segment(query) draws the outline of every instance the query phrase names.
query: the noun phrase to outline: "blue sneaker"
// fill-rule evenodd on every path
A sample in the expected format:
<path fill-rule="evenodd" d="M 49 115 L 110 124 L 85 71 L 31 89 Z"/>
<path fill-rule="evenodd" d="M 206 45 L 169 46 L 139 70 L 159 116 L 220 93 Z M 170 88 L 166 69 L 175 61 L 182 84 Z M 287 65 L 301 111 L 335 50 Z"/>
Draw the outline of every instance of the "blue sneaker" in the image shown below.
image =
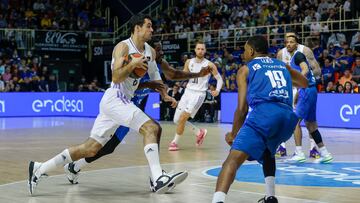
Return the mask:
<path fill-rule="evenodd" d="M 309 156 L 310 158 L 319 159 L 320 158 L 320 154 L 318 150 L 317 151 L 316 147 L 313 147 L 310 151 Z"/>
<path fill-rule="evenodd" d="M 275 157 L 279 158 L 282 157 L 286 157 L 287 155 L 287 153 L 286 148 L 285 148 L 280 145 L 277 150 L 275 156 Z"/>

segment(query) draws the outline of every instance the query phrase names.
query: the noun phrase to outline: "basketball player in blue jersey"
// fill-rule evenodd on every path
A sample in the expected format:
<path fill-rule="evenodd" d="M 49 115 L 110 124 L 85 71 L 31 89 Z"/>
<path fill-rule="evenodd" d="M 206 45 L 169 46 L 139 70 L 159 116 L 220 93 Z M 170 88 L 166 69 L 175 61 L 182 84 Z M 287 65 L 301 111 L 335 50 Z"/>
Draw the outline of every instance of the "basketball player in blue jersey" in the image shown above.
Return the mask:
<path fill-rule="evenodd" d="M 249 38 L 245 45 L 244 57 L 247 64 L 240 68 L 237 74 L 238 92 L 238 104 L 234 116 L 232 131 L 226 134 L 226 141 L 231 147 L 230 152 L 223 166 L 217 181 L 216 191 L 213 197 L 213 203 L 225 202 L 226 195 L 231 185 L 234 180 L 237 169 L 242 165 L 245 160 L 256 160 L 262 163 L 266 186 L 266 196 L 260 201 L 268 203 L 278 202 L 275 196 L 275 156 L 276 150 L 280 143 L 289 139 L 297 123 L 298 118 L 293 111 L 292 104 L 292 84 L 303 87 L 307 87 L 307 80 L 298 72 L 286 66 L 284 62 L 268 57 L 268 43 L 265 37 L 259 36 L 254 36 Z M 253 109 L 246 118 L 249 106 Z"/>
<path fill-rule="evenodd" d="M 291 159 L 287 160 L 290 162 L 295 162 L 302 163 L 306 161 L 305 156 L 302 150 L 302 133 L 300 125 L 300 122 L 304 119 L 306 127 L 310 135 L 314 140 L 319 149 L 320 155 L 319 162 L 324 163 L 329 163 L 333 161 L 333 158 L 324 145 L 321 134 L 318 129 L 318 125 L 316 119 L 316 108 L 317 96 L 316 81 L 312 71 L 308 62 L 304 54 L 297 50 L 298 43 L 298 39 L 296 35 L 288 35 L 286 38 L 286 47 L 291 56 L 290 63 L 291 68 L 293 68 L 298 71 L 307 78 L 308 82 L 308 88 L 300 88 L 298 92 L 298 97 L 296 106 L 295 110 L 299 120 L 294 133 L 296 148 L 294 155 Z"/>
<path fill-rule="evenodd" d="M 67 175 L 69 182 L 73 184 L 77 184 L 80 170 L 88 164 L 93 162 L 101 157 L 112 153 L 114 150 L 129 132 L 129 128 L 127 127 L 121 126 L 115 131 L 114 135 L 95 156 L 91 157 L 84 158 L 74 162 L 65 165 L 64 169 Z M 158 67 L 164 74 L 167 79 L 172 80 L 183 80 L 205 76 L 211 72 L 211 68 L 203 68 L 199 73 L 195 73 L 187 72 L 181 70 L 177 70 L 170 67 L 167 61 L 162 58 L 163 56 L 162 46 L 160 42 L 154 42 L 154 48 L 156 52 L 156 60 Z M 158 91 L 164 87 L 160 83 L 151 81 L 150 82 L 148 74 L 147 74 L 141 79 L 138 90 L 136 90 L 132 102 L 144 111 L 145 109 L 145 99 L 148 95 L 151 89 Z M 172 107 L 176 107 L 176 103 L 172 102 Z M 162 130 L 159 124 L 159 133 L 160 135 Z M 151 181 L 151 188 L 153 191 L 153 185 Z"/>
<path fill-rule="evenodd" d="M 308 47 L 304 45 L 300 44 L 298 44 L 296 50 L 304 54 L 309 64 L 311 69 L 316 77 L 320 77 L 321 73 L 321 70 L 312 50 Z M 286 64 L 290 64 L 291 56 L 291 55 L 287 49 L 286 45 L 285 47 L 280 50 L 277 54 L 277 59 L 278 59 L 286 63 Z M 310 148 L 309 157 L 312 158 L 316 158 L 316 159 L 320 158 L 320 154 L 317 149 L 316 143 L 315 142 L 310 135 Z M 287 156 L 286 146 L 283 142 L 279 147 L 277 151 L 277 157 L 283 157 Z M 293 88 L 294 103 L 294 107 L 295 107 L 297 98 L 297 88 Z M 296 32 L 287 32 L 285 35 L 285 40 L 283 41 L 287 42 L 286 41 L 287 36 L 296 36 Z"/>

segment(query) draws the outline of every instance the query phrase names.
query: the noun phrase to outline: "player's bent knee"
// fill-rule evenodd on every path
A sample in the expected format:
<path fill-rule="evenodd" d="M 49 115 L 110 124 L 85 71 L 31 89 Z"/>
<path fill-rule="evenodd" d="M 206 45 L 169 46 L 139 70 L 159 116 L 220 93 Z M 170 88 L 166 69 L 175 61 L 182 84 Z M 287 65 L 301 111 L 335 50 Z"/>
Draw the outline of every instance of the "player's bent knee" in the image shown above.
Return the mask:
<path fill-rule="evenodd" d="M 160 126 L 156 123 L 155 122 L 150 120 L 151 121 L 146 122 L 140 129 L 140 133 L 144 135 L 149 135 L 147 134 L 153 135 L 157 135 L 160 129 Z"/>

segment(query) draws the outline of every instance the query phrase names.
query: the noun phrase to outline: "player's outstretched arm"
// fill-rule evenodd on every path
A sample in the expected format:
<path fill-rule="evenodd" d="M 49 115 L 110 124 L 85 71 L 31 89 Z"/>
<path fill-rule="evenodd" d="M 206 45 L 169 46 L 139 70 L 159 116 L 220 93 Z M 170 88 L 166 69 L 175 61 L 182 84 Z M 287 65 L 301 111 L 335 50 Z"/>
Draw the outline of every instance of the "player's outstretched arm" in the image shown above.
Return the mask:
<path fill-rule="evenodd" d="M 119 43 L 119 44 L 115 46 L 113 53 L 113 58 L 112 77 L 112 81 L 115 83 L 119 83 L 124 81 L 131 74 L 135 67 L 138 67 L 146 69 L 146 60 L 148 60 L 144 57 L 140 58 L 132 58 L 131 62 L 123 67 L 124 60 L 124 56 L 128 53 L 128 46 L 124 43 Z"/>
<path fill-rule="evenodd" d="M 301 88 L 306 88 L 308 85 L 308 80 L 299 72 L 292 68 L 288 65 L 286 65 L 287 70 L 289 71 L 292 79 L 293 86 Z"/>
<path fill-rule="evenodd" d="M 162 59 L 161 64 L 161 68 L 164 74 L 167 79 L 177 81 L 182 80 L 186 80 L 188 79 L 202 77 L 208 74 L 210 74 L 211 70 L 211 68 L 209 67 L 205 67 L 198 73 L 192 73 L 188 71 L 188 68 L 189 60 L 187 60 L 184 66 L 184 70 L 178 70 L 171 67 L 170 66 L 166 60 Z"/>
<path fill-rule="evenodd" d="M 248 104 L 246 99 L 247 95 L 247 79 L 249 71 L 248 67 L 244 64 L 239 70 L 237 74 L 238 94 L 238 104 L 236 110 L 234 114 L 234 118 L 233 122 L 232 131 L 226 135 L 226 140 L 229 145 L 231 145 L 237 134 L 244 122 L 248 112 Z"/>

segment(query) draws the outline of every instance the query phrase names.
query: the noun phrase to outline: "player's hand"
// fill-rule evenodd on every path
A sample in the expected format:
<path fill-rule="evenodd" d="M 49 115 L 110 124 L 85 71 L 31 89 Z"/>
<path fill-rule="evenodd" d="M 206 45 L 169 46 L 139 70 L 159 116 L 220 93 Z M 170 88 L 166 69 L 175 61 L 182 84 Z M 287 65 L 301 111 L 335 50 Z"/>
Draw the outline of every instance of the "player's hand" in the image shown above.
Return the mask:
<path fill-rule="evenodd" d="M 165 91 L 166 93 L 166 86 L 162 83 L 154 81 L 148 81 L 150 82 L 146 82 L 146 87 L 156 91 L 159 92 Z"/>
<path fill-rule="evenodd" d="M 171 102 L 170 106 L 173 108 L 176 108 L 177 104 L 177 100 L 176 102 L 175 98 L 171 97 L 168 95 L 166 95 L 163 100 L 167 102 Z"/>
<path fill-rule="evenodd" d="M 215 90 L 216 91 L 212 91 L 210 92 L 213 97 L 215 97 L 219 95 L 219 91 Z"/>
<path fill-rule="evenodd" d="M 141 57 L 132 57 L 131 55 L 131 59 L 132 58 L 130 63 L 129 64 L 131 65 L 132 69 L 139 68 L 143 68 L 141 69 L 147 70 L 147 61 L 148 61 L 146 57 L 144 55 Z"/>
<path fill-rule="evenodd" d="M 207 67 L 202 67 L 199 73 L 199 77 L 203 77 L 211 73 L 212 69 L 210 66 L 205 66 Z"/>
<path fill-rule="evenodd" d="M 227 133 L 226 133 L 225 137 L 225 141 L 230 145 L 228 146 L 232 146 L 233 142 L 233 141 L 235 137 L 232 133 L 233 132 L 229 132 Z"/>

